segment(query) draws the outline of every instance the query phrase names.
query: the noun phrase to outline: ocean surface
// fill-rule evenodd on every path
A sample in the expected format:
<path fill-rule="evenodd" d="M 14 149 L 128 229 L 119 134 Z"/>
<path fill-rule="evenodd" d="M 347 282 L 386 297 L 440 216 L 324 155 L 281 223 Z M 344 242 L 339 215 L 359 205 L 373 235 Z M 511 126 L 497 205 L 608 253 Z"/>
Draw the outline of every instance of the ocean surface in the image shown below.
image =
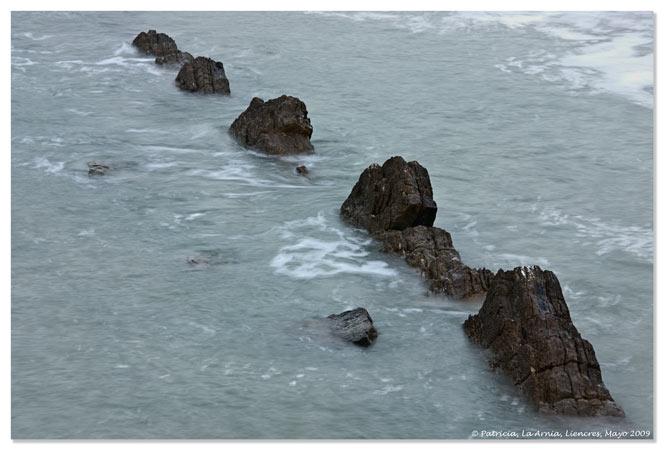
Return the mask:
<path fill-rule="evenodd" d="M 465 438 L 483 430 L 514 431 L 653 430 L 653 13 L 52 13 L 12 13 L 12 433 L 14 438 Z M 607 387 L 626 413 L 625 419 L 556 417 L 539 415 L 503 374 L 489 370 L 487 355 L 464 336 L 461 323 L 482 305 L 427 294 L 426 283 L 399 257 L 381 253 L 375 241 L 339 221 L 339 207 L 366 166 L 398 154 L 428 168 L 439 209 L 435 225 L 450 231 L 465 263 L 494 269 L 537 264 L 558 274 L 575 326 L 594 346 Z M 276 159 L 245 150 L 231 139 L 226 129 L 255 96 L 272 99 L 286 93 L 305 101 L 313 127 L 314 155 Z M 224 62 L 232 96 L 204 96 L 181 92 L 173 85 L 177 69 L 160 67 L 130 47 L 136 33 L 155 28 L 174 37 L 180 49 Z M 312 319 L 358 306 L 367 307 L 381 336 L 366 350 L 329 338 Z M 106 177 L 87 177 L 87 161 L 109 162 L 115 169 Z M 208 257 L 209 267 L 191 267 L 187 257 Z M 300 163 L 309 166 L 310 177 L 298 176 L 293 169 Z"/>

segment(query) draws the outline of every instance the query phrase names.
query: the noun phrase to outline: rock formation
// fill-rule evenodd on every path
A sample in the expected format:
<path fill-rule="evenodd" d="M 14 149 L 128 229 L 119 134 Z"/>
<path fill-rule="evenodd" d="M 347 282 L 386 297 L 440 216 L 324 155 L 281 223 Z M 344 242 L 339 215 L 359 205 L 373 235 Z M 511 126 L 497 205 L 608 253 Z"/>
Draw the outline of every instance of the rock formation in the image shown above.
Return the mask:
<path fill-rule="evenodd" d="M 300 100 L 294 97 L 284 95 L 266 102 L 259 98 L 253 98 L 249 106 L 231 125 L 230 132 L 239 143 L 243 146 L 259 150 L 272 155 L 284 155 L 313 152 L 313 146 L 310 141 L 313 130 L 307 112 L 305 104 Z"/>
<path fill-rule="evenodd" d="M 87 162 L 88 168 L 88 176 L 95 176 L 104 175 L 110 170 L 110 166 L 105 164 L 94 161 Z"/>
<path fill-rule="evenodd" d="M 366 347 L 370 346 L 376 339 L 379 334 L 373 325 L 373 321 L 366 309 L 362 308 L 357 308 L 352 310 L 346 311 L 339 314 L 333 314 L 328 317 L 333 334 L 343 339 L 351 342 L 359 346 Z"/>
<path fill-rule="evenodd" d="M 383 165 L 373 164 L 364 170 L 349 196 L 344 202 L 341 208 L 341 214 L 349 223 L 366 229 L 371 233 L 390 230 L 401 230 L 418 225 L 433 226 L 437 211 L 437 206 L 433 198 L 432 188 L 427 170 L 416 161 L 406 162 L 401 156 L 395 156 L 387 160 Z"/>
<path fill-rule="evenodd" d="M 623 411 L 614 401 L 603 383 L 600 368 L 591 344 L 583 339 L 573 324 L 558 279 L 552 271 L 542 271 L 539 267 L 525 268 L 519 267 L 509 271 L 500 270 L 495 275 L 485 301 L 478 314 L 469 317 L 464 326 L 465 333 L 476 343 L 491 350 L 494 356 L 492 366 L 501 368 L 535 403 L 541 412 L 571 415 L 600 415 L 623 416 Z"/>
<path fill-rule="evenodd" d="M 224 68 L 222 63 L 205 57 L 197 57 L 192 61 L 186 62 L 181 68 L 175 80 L 176 84 L 180 89 L 195 92 L 199 92 L 207 94 L 214 93 L 229 95 L 230 93 L 229 81 L 225 74 Z"/>
<path fill-rule="evenodd" d="M 305 176 L 309 173 L 308 169 L 305 165 L 301 165 L 296 167 L 296 172 L 301 175 Z"/>
<path fill-rule="evenodd" d="M 486 269 L 472 269 L 461 262 L 459 254 L 453 246 L 450 234 L 444 230 L 433 226 L 437 211 L 427 170 L 416 161 L 407 162 L 399 155 L 387 160 L 382 166 L 374 164 L 364 170 L 348 198 L 344 201 L 340 211 L 342 218 L 351 224 L 368 230 L 375 239 L 382 242 L 384 251 L 402 255 L 410 265 L 419 268 L 428 280 L 432 291 L 458 298 L 468 298 L 485 293 L 494 274 Z"/>
<path fill-rule="evenodd" d="M 392 230 L 377 235 L 377 239 L 383 242 L 383 251 L 400 254 L 405 257 L 407 263 L 421 269 L 423 275 L 429 282 L 431 290 L 436 293 L 442 293 L 457 298 L 467 298 L 477 295 L 483 295 L 487 290 L 493 277 L 493 273 L 486 269 L 473 269 L 462 263 L 458 251 L 454 248 L 450 234 L 446 231 L 436 227 L 417 226 L 408 228 L 402 231 Z"/>
<path fill-rule="evenodd" d="M 178 50 L 176 43 L 171 37 L 163 33 L 157 33 L 156 30 L 151 30 L 139 33 L 131 44 L 145 54 L 150 55 L 154 55 L 156 58 L 155 63 L 160 64 L 181 63 L 193 59 L 191 54 Z"/>

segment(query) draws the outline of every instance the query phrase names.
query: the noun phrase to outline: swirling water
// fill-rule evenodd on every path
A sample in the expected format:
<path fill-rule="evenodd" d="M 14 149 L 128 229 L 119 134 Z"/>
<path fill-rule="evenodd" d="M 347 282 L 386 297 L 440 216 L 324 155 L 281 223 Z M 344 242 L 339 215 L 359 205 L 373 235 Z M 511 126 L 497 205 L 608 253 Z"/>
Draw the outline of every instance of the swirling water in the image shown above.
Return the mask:
<path fill-rule="evenodd" d="M 48 13 L 12 14 L 12 433 L 15 438 L 153 437 L 194 438 L 269 437 L 467 438 L 475 430 L 557 430 L 652 429 L 653 376 L 653 15 L 646 13 L 95 13 Z M 365 234 L 341 223 L 337 211 L 364 167 L 397 154 L 420 161 L 429 170 L 439 211 L 435 224 L 450 231 L 465 263 L 497 269 L 535 263 L 557 272 L 576 326 L 595 348 L 607 386 L 626 412 L 626 419 L 550 417 L 537 414 L 506 378 L 488 368 L 487 356 L 465 338 L 460 324 L 481 305 L 428 295 L 420 276 L 397 257 L 383 254 Z M 255 96 L 271 98 L 286 93 L 305 100 L 314 129 L 315 156 L 274 159 L 241 149 L 227 134 L 227 127 Z M 158 67 L 129 46 L 135 34 L 150 27 L 170 34 L 182 49 L 223 61 L 231 86 L 231 97 L 190 95 L 174 88 L 175 69 Z M 374 347 L 365 350 L 328 339 L 309 319 L 361 305 L 369 309 L 381 334 Z M 109 162 L 116 168 L 108 177 L 88 178 L 85 165 L 90 159 Z M 207 268 L 190 267 L 185 258 L 200 254 L 210 259 Z M 309 179 L 293 173 L 298 162 L 310 167 Z"/>

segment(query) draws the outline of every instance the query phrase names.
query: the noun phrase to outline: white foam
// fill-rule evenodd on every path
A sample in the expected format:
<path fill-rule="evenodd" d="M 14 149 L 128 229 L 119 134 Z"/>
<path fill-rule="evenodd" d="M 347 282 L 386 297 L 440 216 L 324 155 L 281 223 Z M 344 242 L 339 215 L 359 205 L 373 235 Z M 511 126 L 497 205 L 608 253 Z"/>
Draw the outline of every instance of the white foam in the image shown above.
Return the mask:
<path fill-rule="evenodd" d="M 138 54 L 137 49 L 130 44 L 126 42 L 122 42 L 121 46 L 113 52 L 115 56 L 128 55 L 136 55 Z"/>
<path fill-rule="evenodd" d="M 34 159 L 35 168 L 41 168 L 45 169 L 45 172 L 50 173 L 57 173 L 61 171 L 64 167 L 64 162 L 50 162 L 47 158 L 43 157 L 39 157 Z"/>
<path fill-rule="evenodd" d="M 367 259 L 368 253 L 366 246 L 370 243 L 369 239 L 364 240 L 348 236 L 342 231 L 329 225 L 321 212 L 317 216 L 298 221 L 287 222 L 281 229 L 281 238 L 289 240 L 296 240 L 296 243 L 282 247 L 270 263 L 277 273 L 285 275 L 298 279 L 308 279 L 333 276 L 342 273 L 371 275 L 385 277 L 397 277 L 397 272 L 389 267 L 385 261 Z M 308 236 L 309 232 L 324 233 L 329 235 L 323 238 Z"/>
<path fill-rule="evenodd" d="M 27 33 L 23 33 L 23 36 L 35 41 L 39 41 L 51 38 L 54 35 L 45 35 L 37 37 L 31 32 L 25 32 Z"/>

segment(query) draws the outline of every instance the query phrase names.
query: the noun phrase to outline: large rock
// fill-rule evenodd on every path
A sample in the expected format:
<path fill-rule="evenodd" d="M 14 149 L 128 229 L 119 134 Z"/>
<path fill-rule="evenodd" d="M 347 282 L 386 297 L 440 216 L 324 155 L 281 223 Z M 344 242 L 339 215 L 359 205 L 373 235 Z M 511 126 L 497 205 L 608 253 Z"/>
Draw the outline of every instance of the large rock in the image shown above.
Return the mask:
<path fill-rule="evenodd" d="M 476 269 L 466 266 L 461 260 L 458 251 L 454 248 L 451 236 L 447 231 L 436 227 L 417 226 L 408 228 L 402 231 L 392 230 L 376 235 L 377 240 L 382 241 L 384 251 L 403 255 L 409 265 L 419 268 L 424 276 L 429 282 L 430 288 L 433 292 L 445 294 L 458 299 L 464 299 L 484 294 L 488 289 L 494 274 L 488 269 Z"/>
<path fill-rule="evenodd" d="M 333 314 L 328 317 L 333 334 L 343 339 L 363 347 L 368 347 L 374 342 L 378 335 L 377 331 L 373 325 L 373 321 L 366 309 L 362 308 L 357 308 L 352 310 L 346 311 L 339 314 Z"/>
<path fill-rule="evenodd" d="M 231 125 L 230 132 L 241 145 L 275 155 L 285 155 L 301 153 L 309 153 L 313 151 L 313 146 L 310 141 L 313 130 L 308 116 L 305 104 L 297 98 L 285 95 L 266 102 L 259 98 L 253 98 L 249 106 Z"/>
<path fill-rule="evenodd" d="M 216 93 L 230 95 L 229 81 L 225 74 L 224 68 L 222 63 L 206 57 L 196 57 L 193 61 L 185 63 L 181 68 L 176 78 L 176 84 L 180 89 L 189 91 L 209 94 Z"/>
<path fill-rule="evenodd" d="M 558 279 L 552 271 L 542 271 L 539 267 L 525 268 L 519 267 L 509 271 L 497 271 L 483 305 L 477 315 L 470 316 L 464 324 L 464 330 L 473 341 L 491 350 L 494 356 L 492 365 L 505 371 L 518 386 L 533 400 L 540 411 L 548 413 L 589 416 L 594 415 L 624 416 L 623 411 L 614 401 L 603 383 L 600 367 L 591 344 L 583 339 L 573 324 Z"/>
<path fill-rule="evenodd" d="M 416 161 L 407 162 L 400 156 L 396 156 L 387 160 L 382 166 L 374 164 L 364 170 L 349 196 L 344 202 L 341 208 L 341 215 L 349 223 L 366 229 L 372 233 L 390 230 L 403 230 L 407 228 L 421 225 L 433 226 L 437 211 L 437 206 L 433 198 L 432 188 L 427 170 Z"/>

